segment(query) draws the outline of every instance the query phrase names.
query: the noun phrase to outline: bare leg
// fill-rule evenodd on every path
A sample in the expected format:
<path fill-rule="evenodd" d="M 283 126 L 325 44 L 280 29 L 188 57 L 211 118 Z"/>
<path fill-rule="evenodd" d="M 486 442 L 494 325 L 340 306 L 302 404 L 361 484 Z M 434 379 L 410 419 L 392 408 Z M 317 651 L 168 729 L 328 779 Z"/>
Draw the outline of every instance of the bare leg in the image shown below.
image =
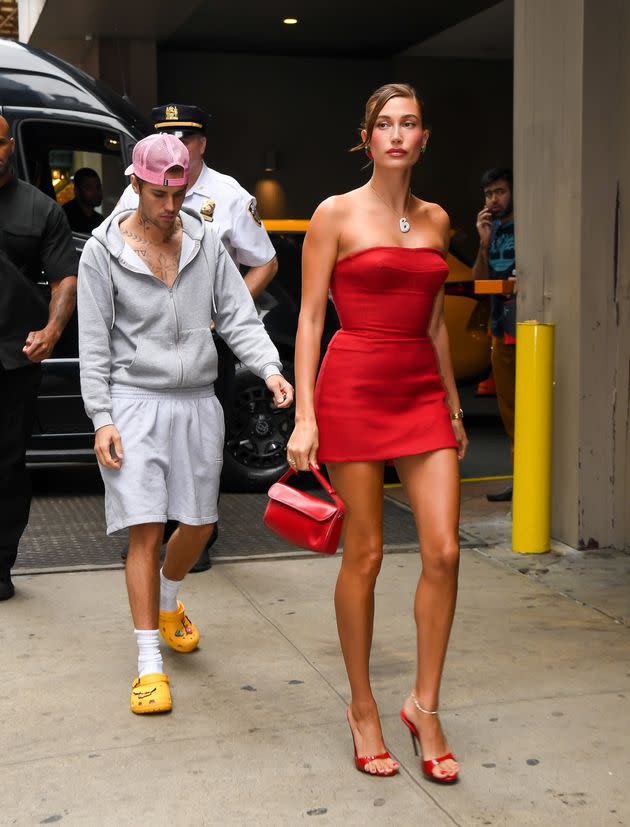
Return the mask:
<path fill-rule="evenodd" d="M 159 605 L 159 557 L 164 527 L 163 523 L 148 523 L 129 527 L 129 549 L 125 570 L 128 595 L 134 628 L 147 630 L 158 629 Z"/>
<path fill-rule="evenodd" d="M 333 485 L 344 502 L 346 509 L 342 563 L 335 590 L 335 604 L 338 632 L 351 690 L 351 701 L 348 712 L 359 756 L 382 754 L 385 748 L 378 712 L 369 681 L 369 662 L 372 639 L 374 615 L 374 589 L 382 558 L 383 491 L 383 462 L 378 462 L 331 463 L 328 467 Z M 389 771 L 400 766 L 393 759 L 373 761 L 366 765 L 368 772 Z"/>
<path fill-rule="evenodd" d="M 180 523 L 168 541 L 166 557 L 163 566 L 164 576 L 170 580 L 178 581 L 183 580 L 200 556 L 201 552 L 212 535 L 216 524 L 209 524 L 193 526 Z"/>
<path fill-rule="evenodd" d="M 458 461 L 454 449 L 446 449 L 418 456 L 402 458 L 396 461 L 396 468 L 410 502 L 419 531 L 422 566 L 422 573 L 417 587 L 414 609 L 417 631 L 417 652 L 418 662 L 414 693 L 423 709 L 433 711 L 438 709 L 441 678 L 456 602 L 459 559 L 459 540 L 458 531 L 460 494 Z M 404 705 L 405 714 L 416 726 L 420 734 L 423 756 L 425 760 L 443 755 L 449 751 L 438 716 L 420 713 L 409 696 Z M 439 777 L 451 774 L 459 768 L 456 762 L 447 760 L 434 769 L 434 775 Z"/>

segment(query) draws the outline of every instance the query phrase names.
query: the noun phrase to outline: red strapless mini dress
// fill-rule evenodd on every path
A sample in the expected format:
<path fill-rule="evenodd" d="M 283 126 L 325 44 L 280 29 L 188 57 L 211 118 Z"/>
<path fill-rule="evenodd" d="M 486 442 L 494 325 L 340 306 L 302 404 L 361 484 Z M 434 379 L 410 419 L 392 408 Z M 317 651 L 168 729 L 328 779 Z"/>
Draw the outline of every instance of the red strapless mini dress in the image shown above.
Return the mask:
<path fill-rule="evenodd" d="M 322 363 L 315 388 L 315 410 L 319 433 L 318 461 L 325 463 L 392 459 L 457 446 L 445 398 L 446 392 L 438 372 L 435 351 L 427 333 L 436 295 L 447 279 L 448 269 L 439 251 L 428 248 L 380 247 L 367 248 L 337 261 L 331 280 L 331 293 L 342 326 L 332 339 Z"/>

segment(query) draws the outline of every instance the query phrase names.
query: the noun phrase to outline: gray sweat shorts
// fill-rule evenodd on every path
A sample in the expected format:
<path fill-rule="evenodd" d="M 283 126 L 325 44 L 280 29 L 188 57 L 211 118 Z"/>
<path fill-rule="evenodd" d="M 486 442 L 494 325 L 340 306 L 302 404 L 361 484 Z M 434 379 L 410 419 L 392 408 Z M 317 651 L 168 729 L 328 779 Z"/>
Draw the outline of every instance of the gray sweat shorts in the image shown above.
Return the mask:
<path fill-rule="evenodd" d="M 223 411 L 212 387 L 151 391 L 117 385 L 111 388 L 113 422 L 120 434 L 124 453 L 120 470 L 99 467 L 104 482 L 107 534 L 112 534 L 130 526 L 146 523 L 165 523 L 168 518 L 189 525 L 202 525 L 216 522 L 218 518 L 217 507 L 225 430 Z"/>

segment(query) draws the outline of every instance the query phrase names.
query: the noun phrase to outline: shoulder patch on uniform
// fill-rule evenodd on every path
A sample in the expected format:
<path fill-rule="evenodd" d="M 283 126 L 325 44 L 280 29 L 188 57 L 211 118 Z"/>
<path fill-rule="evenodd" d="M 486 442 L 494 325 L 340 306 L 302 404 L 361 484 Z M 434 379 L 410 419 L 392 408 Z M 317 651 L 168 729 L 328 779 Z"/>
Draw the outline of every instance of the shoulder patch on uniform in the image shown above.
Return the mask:
<path fill-rule="evenodd" d="M 254 221 L 258 227 L 262 227 L 262 220 L 258 212 L 256 199 L 252 198 L 247 208 L 249 213 Z"/>
<path fill-rule="evenodd" d="M 203 218 L 207 221 L 212 222 L 216 205 L 212 199 L 205 199 L 202 203 L 199 211 Z"/>

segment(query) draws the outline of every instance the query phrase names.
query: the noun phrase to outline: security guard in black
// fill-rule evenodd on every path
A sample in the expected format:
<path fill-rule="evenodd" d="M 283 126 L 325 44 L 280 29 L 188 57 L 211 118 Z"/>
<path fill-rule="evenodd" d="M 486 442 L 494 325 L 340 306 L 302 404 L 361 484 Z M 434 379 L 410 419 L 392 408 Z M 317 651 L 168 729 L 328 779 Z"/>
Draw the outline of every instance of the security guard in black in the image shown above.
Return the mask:
<path fill-rule="evenodd" d="M 7 371 L 34 364 L 23 351 L 29 333 L 46 327 L 49 319 L 49 307 L 36 283 L 46 280 L 53 282 L 76 273 L 78 264 L 70 228 L 61 207 L 50 198 L 31 185 L 11 176 L 7 183 L 0 187 L 0 363 Z"/>
<path fill-rule="evenodd" d="M 25 466 L 25 454 L 33 423 L 40 376 L 40 362 L 50 356 L 75 307 L 77 260 L 70 228 L 60 206 L 34 187 L 16 178 L 11 167 L 15 144 L 10 135 L 7 121 L 0 115 L 0 600 L 6 600 L 15 594 L 10 573 L 16 559 L 19 541 L 28 522 L 31 494 L 29 481 Z M 44 277 L 51 283 L 51 298 L 48 304 L 36 284 Z"/>

